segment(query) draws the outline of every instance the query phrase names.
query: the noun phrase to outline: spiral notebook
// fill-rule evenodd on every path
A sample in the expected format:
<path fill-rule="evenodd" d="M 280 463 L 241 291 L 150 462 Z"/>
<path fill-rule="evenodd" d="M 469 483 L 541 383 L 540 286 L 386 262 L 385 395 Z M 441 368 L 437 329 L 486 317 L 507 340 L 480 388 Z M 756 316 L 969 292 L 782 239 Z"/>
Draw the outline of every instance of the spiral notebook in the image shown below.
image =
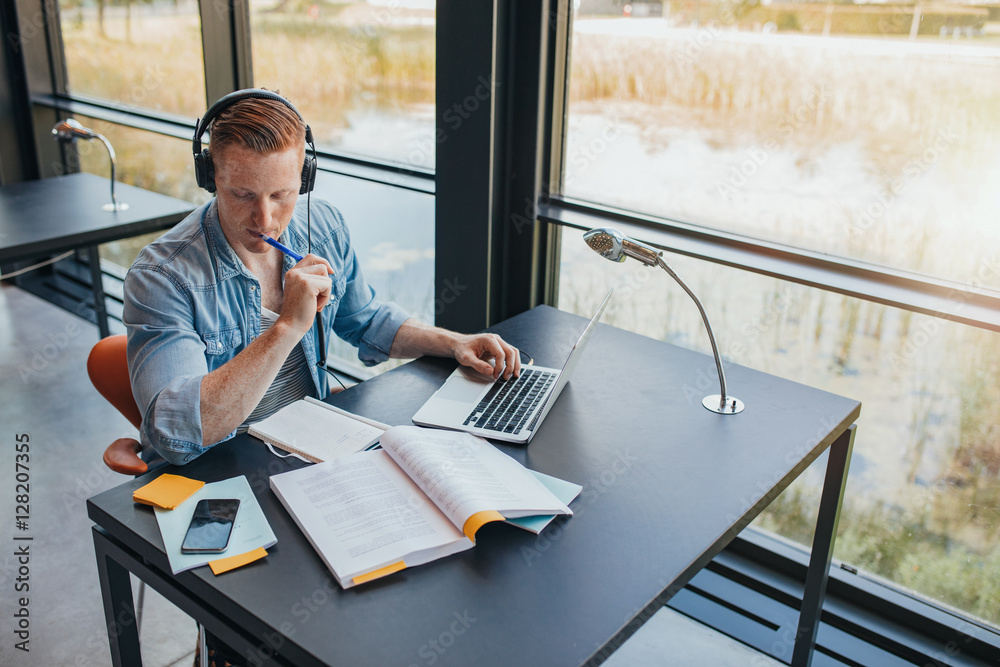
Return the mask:
<path fill-rule="evenodd" d="M 307 397 L 283 408 L 273 415 L 249 426 L 248 433 L 270 445 L 310 462 L 320 462 L 332 460 L 340 456 L 370 448 L 378 442 L 388 425 L 356 415 L 313 398 Z"/>

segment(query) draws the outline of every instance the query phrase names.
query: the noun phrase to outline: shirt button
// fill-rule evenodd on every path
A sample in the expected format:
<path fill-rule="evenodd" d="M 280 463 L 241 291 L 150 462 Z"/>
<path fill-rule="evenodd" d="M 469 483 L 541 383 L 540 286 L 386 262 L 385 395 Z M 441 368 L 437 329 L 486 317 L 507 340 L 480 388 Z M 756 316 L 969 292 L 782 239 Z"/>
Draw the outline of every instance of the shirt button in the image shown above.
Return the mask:
<path fill-rule="evenodd" d="M 251 292 L 255 292 L 256 290 L 256 286 L 251 286 L 250 289 Z"/>

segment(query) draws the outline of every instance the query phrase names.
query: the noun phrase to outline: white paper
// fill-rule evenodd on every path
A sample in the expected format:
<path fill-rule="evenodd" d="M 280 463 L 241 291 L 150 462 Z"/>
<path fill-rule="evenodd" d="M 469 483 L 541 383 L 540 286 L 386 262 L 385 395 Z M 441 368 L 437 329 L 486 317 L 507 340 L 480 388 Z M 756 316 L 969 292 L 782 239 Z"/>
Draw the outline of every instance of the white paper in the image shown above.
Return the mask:
<path fill-rule="evenodd" d="M 575 499 L 582 490 L 583 486 L 533 470 L 529 471 L 562 502 L 567 505 Z M 505 522 L 538 535 L 558 515 L 554 514 L 541 514 L 537 515 L 515 518 L 509 518 Z"/>
<path fill-rule="evenodd" d="M 496 510 L 506 518 L 529 516 L 541 514 L 572 514 L 571 510 L 523 466 L 482 439 L 467 433 L 409 426 L 390 428 L 382 437 L 382 447 L 417 483 L 427 496 L 431 497 L 455 525 L 461 527 L 469 517 L 481 511 Z"/>
<path fill-rule="evenodd" d="M 249 434 L 268 443 L 294 453 L 300 453 L 312 461 L 330 461 L 346 454 L 361 451 L 379 439 L 386 426 L 377 422 L 357 417 L 316 400 L 307 398 L 288 405 L 269 417 L 250 426 Z"/>
<path fill-rule="evenodd" d="M 271 487 L 344 588 L 352 586 L 354 577 L 402 561 L 409 567 L 469 548 L 473 545 L 421 492 L 383 450 L 346 455 L 338 459 L 271 477 Z"/>
<path fill-rule="evenodd" d="M 206 484 L 172 511 L 154 507 L 155 514 L 173 575 L 203 565 L 215 560 L 242 554 L 261 547 L 268 548 L 276 543 L 276 539 L 257 501 L 245 476 L 239 476 L 222 481 Z M 236 523 L 233 529 L 227 549 L 222 553 L 200 554 L 185 554 L 181 552 L 181 546 L 198 501 L 202 499 L 223 499 L 238 498 L 240 502 Z"/>

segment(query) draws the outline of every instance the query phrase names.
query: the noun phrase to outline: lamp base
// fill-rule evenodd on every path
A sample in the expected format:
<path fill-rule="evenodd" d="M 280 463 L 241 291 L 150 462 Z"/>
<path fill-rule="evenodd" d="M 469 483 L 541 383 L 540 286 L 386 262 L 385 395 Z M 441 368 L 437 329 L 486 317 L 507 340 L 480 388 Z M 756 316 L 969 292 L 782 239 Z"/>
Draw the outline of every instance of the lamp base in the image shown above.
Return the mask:
<path fill-rule="evenodd" d="M 730 395 L 726 397 L 724 405 L 720 394 L 706 396 L 703 400 L 702 403 L 705 408 L 715 413 L 727 415 L 737 414 L 743 411 L 745 406 L 741 400 Z"/>
<path fill-rule="evenodd" d="M 129 209 L 129 204 L 121 202 L 115 203 L 110 202 L 102 205 L 102 210 L 109 212 L 122 211 Z"/>

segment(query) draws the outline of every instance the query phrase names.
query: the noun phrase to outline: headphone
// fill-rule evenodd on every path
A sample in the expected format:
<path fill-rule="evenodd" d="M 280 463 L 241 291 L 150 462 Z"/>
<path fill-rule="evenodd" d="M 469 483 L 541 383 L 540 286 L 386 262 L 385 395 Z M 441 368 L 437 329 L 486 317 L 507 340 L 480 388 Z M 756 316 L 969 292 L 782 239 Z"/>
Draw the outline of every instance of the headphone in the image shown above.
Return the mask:
<path fill-rule="evenodd" d="M 197 184 L 211 193 L 216 192 L 214 167 L 209 149 L 202 149 L 201 137 L 208 131 L 208 125 L 227 108 L 242 100 L 254 98 L 275 100 L 289 108 L 305 123 L 303 116 L 287 99 L 271 91 L 260 89 L 245 89 L 225 95 L 209 108 L 203 117 L 197 121 L 192 146 Z M 305 141 L 310 146 L 311 152 L 307 154 L 303 166 L 299 194 L 310 195 L 315 185 L 317 170 L 317 161 L 315 145 L 310 127 L 305 125 Z M 316 314 L 318 342 L 318 367 L 330 373 L 343 388 L 343 383 L 327 364 L 327 352 L 325 330 L 322 325 L 321 312 Z M 311 252 L 311 201 L 307 206 L 307 235 L 309 252 Z"/>
<path fill-rule="evenodd" d="M 281 103 L 290 109 L 305 123 L 303 116 L 287 99 L 273 92 L 262 89 L 245 89 L 225 95 L 209 108 L 203 117 L 197 121 L 192 146 L 194 160 L 196 183 L 211 193 L 216 193 L 214 165 L 208 148 L 202 149 L 201 137 L 208 131 L 209 124 L 227 108 L 240 101 L 247 99 L 270 99 Z M 305 126 L 305 141 L 311 148 L 311 154 L 307 154 L 303 166 L 299 194 L 306 194 L 312 191 L 315 185 L 317 169 L 316 151 L 310 126 Z"/>

